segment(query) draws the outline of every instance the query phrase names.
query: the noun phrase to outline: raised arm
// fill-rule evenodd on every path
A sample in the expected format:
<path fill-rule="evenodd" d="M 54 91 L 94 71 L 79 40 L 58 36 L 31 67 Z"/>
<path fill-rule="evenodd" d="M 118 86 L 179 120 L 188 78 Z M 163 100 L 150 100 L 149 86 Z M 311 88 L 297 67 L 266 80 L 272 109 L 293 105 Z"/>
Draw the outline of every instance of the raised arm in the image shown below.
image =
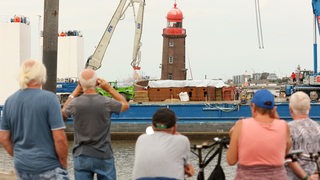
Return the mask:
<path fill-rule="evenodd" d="M 63 119 L 66 120 L 68 118 L 65 112 L 65 109 L 72 99 L 80 95 L 82 92 L 83 91 L 81 86 L 78 84 L 77 86 L 72 93 L 71 93 L 66 101 L 63 106 L 62 111 Z"/>
<path fill-rule="evenodd" d="M 238 120 L 235 125 L 231 128 L 229 137 L 230 135 L 230 140 L 229 149 L 228 147 L 226 158 L 229 165 L 235 165 L 238 161 L 238 141 L 240 133 L 240 132 L 242 125 L 242 120 Z"/>
<path fill-rule="evenodd" d="M 121 108 L 121 112 L 125 111 L 129 109 L 129 104 L 125 98 L 118 92 L 106 81 L 102 79 L 98 79 L 97 82 L 98 85 L 104 90 L 110 93 L 112 97 L 116 100 L 119 100 L 117 101 L 121 102 L 122 106 Z"/>

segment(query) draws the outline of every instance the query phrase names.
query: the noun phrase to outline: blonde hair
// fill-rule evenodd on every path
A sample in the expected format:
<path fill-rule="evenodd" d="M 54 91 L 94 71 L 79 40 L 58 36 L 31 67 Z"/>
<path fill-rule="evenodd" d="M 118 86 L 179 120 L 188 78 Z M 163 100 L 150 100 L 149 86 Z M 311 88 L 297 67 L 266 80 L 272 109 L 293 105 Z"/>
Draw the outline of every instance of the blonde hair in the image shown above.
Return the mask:
<path fill-rule="evenodd" d="M 311 101 L 309 96 L 305 93 L 301 91 L 299 91 L 290 96 L 290 101 L 289 105 L 291 108 L 294 114 L 299 115 L 308 115 L 309 113 L 310 107 L 311 109 L 310 103 Z"/>
<path fill-rule="evenodd" d="M 47 76 L 46 67 L 40 62 L 36 60 L 30 59 L 28 59 L 22 63 L 20 67 L 19 80 L 20 87 L 21 89 L 25 89 L 29 86 L 28 85 L 32 83 L 33 84 L 42 85 L 46 82 L 47 78 Z"/>
<path fill-rule="evenodd" d="M 96 87 L 97 80 L 97 76 L 95 72 L 91 69 L 85 69 L 80 73 L 79 80 L 81 85 L 84 91 L 88 89 L 95 89 Z"/>

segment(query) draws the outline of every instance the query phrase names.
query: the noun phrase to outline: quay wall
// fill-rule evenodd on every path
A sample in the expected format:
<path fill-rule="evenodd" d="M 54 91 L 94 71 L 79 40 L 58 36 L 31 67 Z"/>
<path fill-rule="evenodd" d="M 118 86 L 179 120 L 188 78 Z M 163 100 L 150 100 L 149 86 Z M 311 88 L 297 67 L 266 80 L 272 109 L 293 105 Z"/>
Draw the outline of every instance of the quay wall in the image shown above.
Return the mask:
<path fill-rule="evenodd" d="M 230 128 L 234 125 L 234 123 L 228 122 L 223 123 L 219 122 L 220 123 L 198 123 L 178 124 L 178 132 L 182 134 L 187 136 L 190 140 L 197 139 L 205 139 L 210 140 L 215 137 L 228 136 Z M 144 124 L 124 123 L 111 123 L 111 138 L 114 140 L 137 140 L 138 136 L 145 133 L 146 128 L 151 124 Z M 73 140 L 73 134 L 74 130 L 72 125 L 67 124 L 66 133 L 69 140 Z"/>

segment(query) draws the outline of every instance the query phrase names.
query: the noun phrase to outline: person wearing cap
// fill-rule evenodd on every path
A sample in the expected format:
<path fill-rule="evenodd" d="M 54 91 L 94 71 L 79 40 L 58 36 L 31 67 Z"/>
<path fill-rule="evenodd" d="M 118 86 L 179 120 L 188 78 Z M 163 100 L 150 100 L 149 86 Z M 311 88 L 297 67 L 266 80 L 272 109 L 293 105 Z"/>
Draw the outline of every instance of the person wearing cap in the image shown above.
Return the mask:
<path fill-rule="evenodd" d="M 155 133 L 149 134 L 144 134 L 140 135 L 136 142 L 135 149 L 135 156 L 133 172 L 133 180 L 145 180 L 160 179 L 164 180 L 169 179 L 185 179 L 185 175 L 190 176 L 194 176 L 194 170 L 193 166 L 189 163 L 190 145 L 189 139 L 185 136 L 177 133 L 177 126 L 176 124 L 177 118 L 174 112 L 167 108 L 162 108 L 155 113 L 152 118 L 152 127 Z"/>
<path fill-rule="evenodd" d="M 255 93 L 251 102 L 251 109 L 252 117 L 239 120 L 235 124 L 230 131 L 230 143 L 227 152 L 227 161 L 229 165 L 233 165 L 237 164 L 236 180 L 245 179 L 255 180 L 274 179 L 287 179 L 286 170 L 284 164 L 285 156 L 289 151 L 291 145 L 290 140 L 290 134 L 288 125 L 285 120 L 280 120 L 276 110 L 273 94 L 269 90 L 263 89 Z"/>
<path fill-rule="evenodd" d="M 311 153 L 318 154 L 320 151 L 320 125 L 309 117 L 309 112 L 311 107 L 310 104 L 311 101 L 309 96 L 305 92 L 299 91 L 290 96 L 289 105 L 290 114 L 293 120 L 288 123 L 290 130 L 292 145 L 290 151 L 297 150 L 303 150 L 303 152 L 307 154 Z M 302 158 L 304 159 L 298 159 L 298 161 L 293 162 L 289 162 L 286 167 L 287 167 L 288 180 L 297 180 L 301 179 L 305 180 L 310 179 L 318 179 L 314 173 L 317 172 L 317 167 L 315 162 L 313 162 L 308 159 Z"/>

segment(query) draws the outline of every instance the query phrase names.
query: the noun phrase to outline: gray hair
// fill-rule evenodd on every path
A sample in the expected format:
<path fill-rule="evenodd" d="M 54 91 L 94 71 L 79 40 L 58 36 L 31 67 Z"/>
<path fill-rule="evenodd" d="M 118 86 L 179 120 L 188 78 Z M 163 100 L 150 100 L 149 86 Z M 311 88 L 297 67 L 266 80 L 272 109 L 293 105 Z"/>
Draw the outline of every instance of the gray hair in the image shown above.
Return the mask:
<path fill-rule="evenodd" d="M 21 89 L 25 89 L 29 86 L 28 85 L 32 83 L 33 84 L 42 85 L 46 83 L 47 77 L 46 67 L 40 62 L 36 60 L 32 59 L 28 59 L 22 63 L 20 67 L 19 80 L 20 87 Z"/>
<path fill-rule="evenodd" d="M 97 80 L 97 76 L 95 72 L 91 69 L 85 69 L 80 73 L 79 77 L 79 81 L 82 87 L 82 88 L 84 91 L 88 89 L 95 89 L 96 87 Z"/>
<path fill-rule="evenodd" d="M 292 95 L 290 97 L 290 101 L 289 105 L 291 108 L 294 114 L 299 115 L 308 115 L 309 113 L 310 108 L 311 108 L 310 104 L 311 100 L 309 96 L 305 93 L 301 91 L 297 91 L 299 92 L 296 92 Z"/>

